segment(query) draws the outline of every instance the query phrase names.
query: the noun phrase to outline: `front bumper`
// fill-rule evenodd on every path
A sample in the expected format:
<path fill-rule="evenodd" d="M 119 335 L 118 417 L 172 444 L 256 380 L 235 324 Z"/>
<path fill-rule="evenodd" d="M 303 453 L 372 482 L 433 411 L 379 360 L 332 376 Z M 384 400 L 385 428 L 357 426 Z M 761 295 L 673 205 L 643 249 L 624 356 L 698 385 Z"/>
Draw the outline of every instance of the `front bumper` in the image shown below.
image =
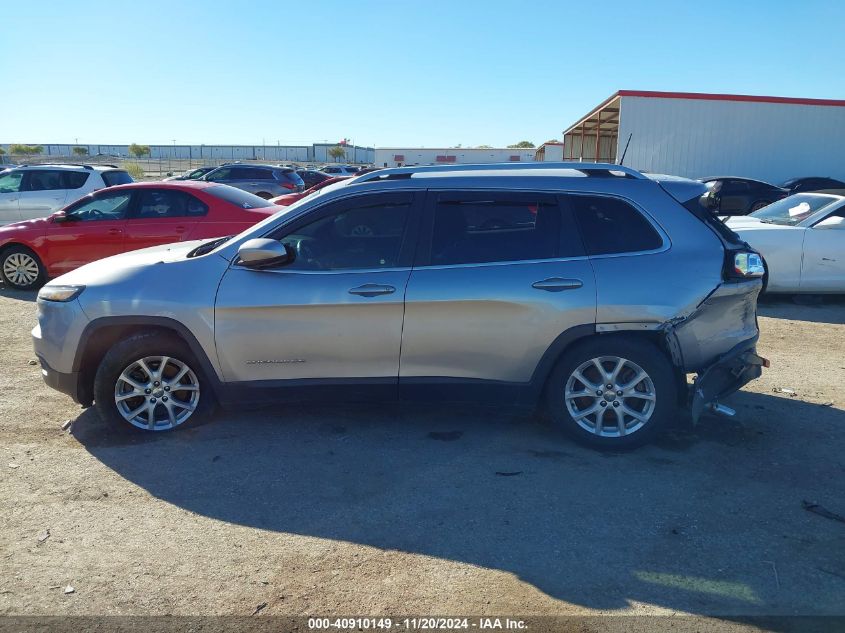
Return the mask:
<path fill-rule="evenodd" d="M 80 376 L 79 372 L 64 373 L 54 370 L 41 356 L 37 356 L 41 367 L 42 378 L 47 386 L 60 392 L 70 396 L 76 403 L 83 404 L 79 390 L 80 382 Z"/>
<path fill-rule="evenodd" d="M 756 354 L 757 335 L 750 339 L 739 344 L 721 356 L 713 363 L 697 375 L 692 387 L 691 402 L 691 412 L 693 423 L 696 423 L 702 414 L 709 405 L 735 392 L 752 380 L 761 376 L 763 367 L 768 367 L 770 362 Z"/>

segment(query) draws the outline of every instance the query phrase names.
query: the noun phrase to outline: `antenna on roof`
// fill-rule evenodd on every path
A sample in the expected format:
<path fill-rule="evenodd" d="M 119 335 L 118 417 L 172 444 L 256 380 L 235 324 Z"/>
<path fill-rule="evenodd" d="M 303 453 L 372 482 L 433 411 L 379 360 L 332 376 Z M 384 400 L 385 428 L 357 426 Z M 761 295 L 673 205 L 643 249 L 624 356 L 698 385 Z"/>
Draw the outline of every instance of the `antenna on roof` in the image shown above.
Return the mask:
<path fill-rule="evenodd" d="M 632 137 L 632 133 L 630 133 L 621 157 L 618 162 L 619 165 L 622 165 L 629 145 Z"/>

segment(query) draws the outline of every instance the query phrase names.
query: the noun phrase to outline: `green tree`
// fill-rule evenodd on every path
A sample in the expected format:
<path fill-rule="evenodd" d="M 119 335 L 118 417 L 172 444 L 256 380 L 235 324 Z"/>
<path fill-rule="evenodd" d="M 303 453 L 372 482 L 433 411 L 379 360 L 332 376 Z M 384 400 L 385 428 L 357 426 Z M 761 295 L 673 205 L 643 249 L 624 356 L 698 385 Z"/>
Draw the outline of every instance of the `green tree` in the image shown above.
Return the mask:
<path fill-rule="evenodd" d="M 145 177 L 145 172 L 143 168 L 140 164 L 132 162 L 123 162 L 123 167 L 130 175 L 134 180 L 139 181 L 143 180 Z"/>
<path fill-rule="evenodd" d="M 5 155 L 6 153 L 4 149 L 2 148 L 0 148 L 0 156 Z"/>
<path fill-rule="evenodd" d="M 336 161 L 345 156 L 346 154 L 345 149 L 339 146 L 335 146 L 328 150 L 329 155 Z"/>
<path fill-rule="evenodd" d="M 76 146 L 72 148 L 73 155 L 82 156 L 88 155 L 89 152 L 87 147 Z"/>
<path fill-rule="evenodd" d="M 151 152 L 149 145 L 141 145 L 133 143 L 129 147 L 129 153 L 138 158 L 141 158 L 145 156 L 149 156 Z"/>
<path fill-rule="evenodd" d="M 12 154 L 30 155 L 38 155 L 43 153 L 43 146 L 37 145 L 13 144 L 9 147 Z"/>
<path fill-rule="evenodd" d="M 536 146 L 532 142 L 528 141 L 521 141 L 515 144 L 509 145 L 508 144 L 507 148 L 515 148 L 524 149 L 533 148 Z"/>

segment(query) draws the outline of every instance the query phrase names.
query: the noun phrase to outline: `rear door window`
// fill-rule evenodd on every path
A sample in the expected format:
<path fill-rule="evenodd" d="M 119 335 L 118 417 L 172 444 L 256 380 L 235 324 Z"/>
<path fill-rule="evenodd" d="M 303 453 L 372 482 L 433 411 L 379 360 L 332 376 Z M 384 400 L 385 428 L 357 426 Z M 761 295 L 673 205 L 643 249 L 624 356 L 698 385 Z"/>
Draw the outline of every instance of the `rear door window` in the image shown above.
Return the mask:
<path fill-rule="evenodd" d="M 195 197 L 181 191 L 166 189 L 145 189 L 139 191 L 136 205 L 137 209 L 135 216 L 139 219 L 185 217 L 194 217 L 206 215 L 208 211 L 208 207 Z"/>
<path fill-rule="evenodd" d="M 548 194 L 487 192 L 437 193 L 434 202 L 430 260 L 431 265 L 477 264 L 512 261 L 541 260 L 582 255 L 583 251 L 572 223 L 562 231 L 562 213 L 556 197 Z"/>
<path fill-rule="evenodd" d="M 615 197 L 570 195 L 568 201 L 573 210 L 582 234 L 586 250 L 589 255 L 602 255 L 626 253 L 633 253 L 658 249 L 664 244 L 659 233 L 643 215 L 629 203 Z"/>

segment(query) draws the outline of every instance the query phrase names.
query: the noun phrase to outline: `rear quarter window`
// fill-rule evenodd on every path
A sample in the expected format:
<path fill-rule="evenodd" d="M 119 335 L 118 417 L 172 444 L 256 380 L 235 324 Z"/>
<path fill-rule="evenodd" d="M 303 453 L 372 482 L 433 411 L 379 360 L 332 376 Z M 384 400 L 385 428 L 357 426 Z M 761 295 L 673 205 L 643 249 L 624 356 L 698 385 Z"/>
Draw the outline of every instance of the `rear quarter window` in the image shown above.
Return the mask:
<path fill-rule="evenodd" d="M 658 249 L 664 244 L 660 235 L 646 218 L 630 204 L 617 198 L 598 196 L 584 196 L 576 195 L 568 198 L 581 231 L 587 255 L 602 255 L 626 253 L 633 253 Z"/>
<path fill-rule="evenodd" d="M 109 187 L 122 184 L 128 184 L 134 182 L 131 176 L 126 171 L 120 170 L 113 170 L 109 171 L 100 172 L 106 186 Z"/>

